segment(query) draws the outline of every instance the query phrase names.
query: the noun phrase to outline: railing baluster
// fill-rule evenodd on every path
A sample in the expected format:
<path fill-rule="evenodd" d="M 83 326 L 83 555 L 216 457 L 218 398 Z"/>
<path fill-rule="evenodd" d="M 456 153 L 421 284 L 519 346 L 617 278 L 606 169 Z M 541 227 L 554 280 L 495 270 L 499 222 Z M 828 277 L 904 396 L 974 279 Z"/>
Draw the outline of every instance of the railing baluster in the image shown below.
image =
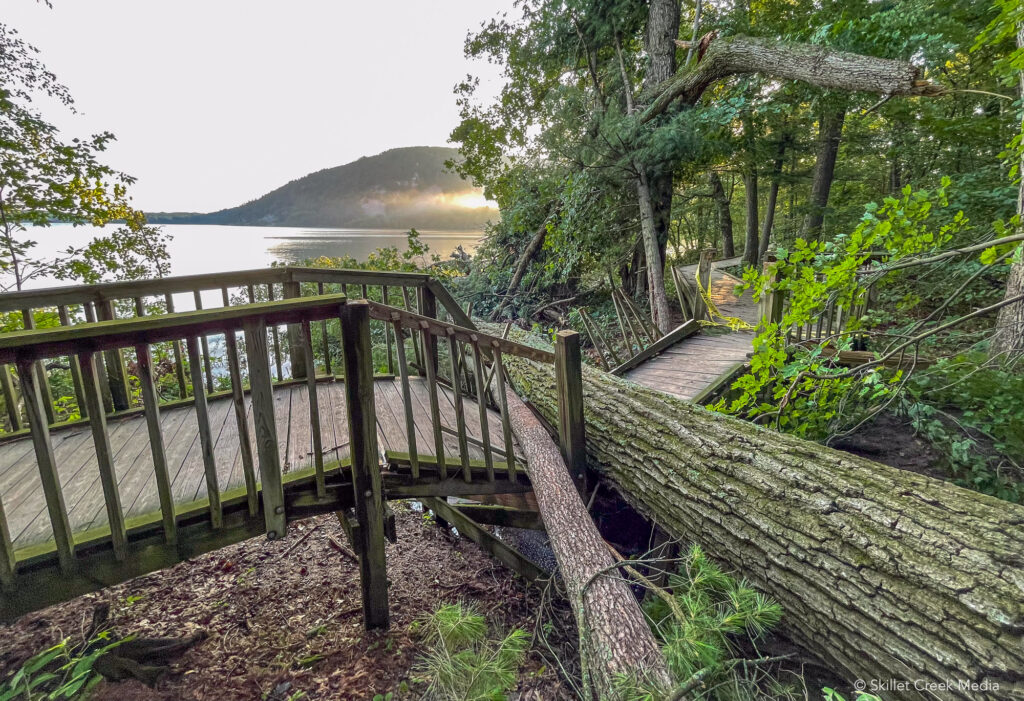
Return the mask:
<path fill-rule="evenodd" d="M 322 441 L 313 350 L 310 321 L 304 321 L 299 325 L 301 340 L 301 345 L 306 366 L 310 371 L 306 373 L 306 379 L 309 397 L 309 413 L 317 493 L 319 497 L 326 497 Z"/>
<path fill-rule="evenodd" d="M 384 328 L 385 332 L 385 341 L 386 349 L 388 374 L 395 374 L 394 357 L 392 346 L 392 331 L 395 332 L 396 345 L 399 337 L 400 327 L 393 327 L 385 322 Z M 389 286 L 381 285 L 382 300 L 385 305 L 389 305 Z"/>
<path fill-rule="evenodd" d="M 16 562 L 13 544 L 11 539 L 8 525 L 2 503 L 2 499 L 0 499 L 0 589 L 5 589 L 9 590 L 13 587 L 16 568 Z"/>
<path fill-rule="evenodd" d="M 389 621 L 385 550 L 384 510 L 376 431 L 372 350 L 369 323 L 369 307 L 364 303 L 347 303 L 340 309 L 345 373 L 345 392 L 348 415 L 355 511 L 360 526 L 359 555 L 365 625 L 367 629 L 388 627 Z"/>
<path fill-rule="evenodd" d="M 148 344 L 139 344 L 135 348 L 138 365 L 138 374 L 143 401 L 156 482 L 163 521 L 165 541 L 171 545 L 177 541 L 175 513 L 165 449 L 160 421 L 159 397 L 155 386 L 151 351 Z"/>
<path fill-rule="evenodd" d="M 69 366 L 72 379 L 73 388 L 80 415 L 84 418 L 88 416 L 87 409 L 85 405 L 84 391 L 83 384 L 79 362 L 77 356 L 68 356 Z M 65 305 L 58 306 L 58 314 L 61 325 L 66 327 L 71 325 L 69 312 Z"/>
<path fill-rule="evenodd" d="M 251 395 L 260 475 L 265 524 L 268 539 L 273 540 L 284 536 L 288 530 L 284 502 L 283 483 L 274 409 L 273 387 L 268 356 L 267 339 L 267 325 L 263 318 L 244 322 Z"/>
<path fill-rule="evenodd" d="M 290 372 L 292 380 L 305 378 L 308 372 L 315 376 L 315 365 L 307 371 L 305 353 L 302 347 L 302 331 L 299 324 L 287 324 L 286 331 L 289 348 Z M 301 286 L 299 282 L 293 280 L 283 283 L 283 299 L 292 299 L 301 297 Z"/>
<path fill-rule="evenodd" d="M 34 365 L 38 377 L 38 381 L 42 396 L 44 400 L 43 407 L 49 424 L 54 424 L 56 419 L 53 405 L 51 388 L 50 387 L 46 370 L 41 361 L 36 361 Z M 34 310 L 30 309 L 26 309 L 22 311 L 23 317 L 23 323 L 25 330 L 34 330 L 36 327 L 34 319 Z"/>
<path fill-rule="evenodd" d="M 102 352 L 106 369 L 107 383 L 109 385 L 114 409 L 120 411 L 129 409 L 131 405 L 127 373 L 120 350 L 116 348 Z M 116 316 L 112 299 L 104 299 L 97 305 L 97 313 L 100 321 L 108 321 L 115 320 Z"/>
<path fill-rule="evenodd" d="M 415 343 L 414 337 L 414 351 L 421 376 L 426 376 L 425 366 L 429 362 L 432 366 L 432 371 L 436 377 L 438 365 L 437 347 L 435 342 L 431 344 L 432 351 L 428 352 L 426 345 L 423 345 L 421 354 L 420 344 Z M 436 298 L 432 290 L 424 286 L 419 289 L 418 294 L 419 312 L 423 317 L 436 318 L 437 313 Z M 403 296 L 405 300 L 407 310 L 409 310 L 408 293 L 407 288 L 403 287 Z"/>
<path fill-rule="evenodd" d="M 322 320 L 321 325 L 322 341 L 324 358 L 325 374 L 329 376 L 332 372 L 328 334 L 328 324 L 327 320 Z M 322 296 L 324 293 L 324 285 L 321 281 L 318 285 L 318 295 Z"/>
<path fill-rule="evenodd" d="M 205 374 L 206 391 L 211 394 L 214 390 L 212 367 L 210 357 L 208 339 L 205 334 L 199 337 L 202 354 L 202 363 Z M 201 296 L 201 292 L 198 288 L 192 291 L 196 310 L 204 309 Z"/>
<path fill-rule="evenodd" d="M 182 350 L 180 340 L 176 339 L 171 342 L 174 359 L 175 371 L 177 381 L 179 388 L 179 396 L 183 399 L 188 396 L 186 379 L 184 369 L 184 359 Z M 173 296 L 170 292 L 165 295 L 165 303 L 169 314 L 174 313 L 175 309 L 174 305 Z"/>
<path fill-rule="evenodd" d="M 418 449 L 416 440 L 414 415 L 412 403 L 411 390 L 405 353 L 403 332 L 400 320 L 400 315 L 396 312 L 392 312 L 392 322 L 395 338 L 399 341 L 396 345 L 398 368 L 401 384 L 403 400 L 403 405 L 406 423 L 407 441 L 411 467 L 413 478 L 419 477 Z"/>
<path fill-rule="evenodd" d="M 494 339 L 492 346 L 493 375 L 497 382 L 498 403 L 501 416 L 505 454 L 509 480 L 516 480 L 516 463 L 512 435 L 511 425 L 509 417 L 500 343 Z"/>
<path fill-rule="evenodd" d="M 461 369 L 464 364 L 460 342 L 456 339 L 453 329 L 449 327 L 445 329 L 447 333 L 453 396 L 457 427 L 457 434 L 464 481 L 470 482 L 472 478 L 469 457 L 468 445 L 464 411 L 464 407 L 459 378 Z"/>
<path fill-rule="evenodd" d="M 54 455 L 48 424 L 43 407 L 43 400 L 33 362 L 18 362 L 18 370 L 25 407 L 28 426 L 31 434 L 47 508 L 55 542 L 60 569 L 67 574 L 74 569 L 73 540 Z"/>
<path fill-rule="evenodd" d="M 117 561 L 123 561 L 127 554 L 127 538 L 123 511 L 119 494 L 117 477 L 113 459 L 113 454 L 107 429 L 106 417 L 102 405 L 96 369 L 96 355 L 91 351 L 84 351 L 79 354 L 79 364 L 81 369 L 85 397 L 109 526 L 114 554 Z"/>
<path fill-rule="evenodd" d="M 474 367 L 474 373 L 476 380 L 477 400 L 480 423 L 480 433 L 488 479 L 489 483 L 495 481 L 493 458 L 491 450 L 488 418 L 487 395 L 485 389 L 484 368 L 482 356 L 479 345 L 479 338 L 476 334 L 472 334 L 471 339 Z"/>
<path fill-rule="evenodd" d="M 228 328 L 225 332 L 225 346 L 232 392 L 232 401 L 234 409 L 239 439 L 240 455 L 247 496 L 248 508 L 250 515 L 255 515 L 258 510 L 258 496 L 254 462 L 248 425 L 242 378 L 237 345 L 236 331 Z"/>
<path fill-rule="evenodd" d="M 249 284 L 247 287 L 247 293 L 250 305 L 255 303 L 255 289 L 253 284 Z"/>
<path fill-rule="evenodd" d="M 220 498 L 214 453 L 214 443 L 210 426 L 207 398 L 203 388 L 203 376 L 200 358 L 200 349 L 197 337 L 188 337 L 186 342 L 194 395 L 194 403 L 204 467 L 208 495 L 211 524 L 214 529 L 220 529 L 223 523 L 222 507 Z"/>
<path fill-rule="evenodd" d="M 438 396 L 439 392 L 435 366 L 432 362 L 421 367 L 421 372 L 425 372 L 429 391 L 429 400 L 434 439 L 435 454 L 441 479 L 447 479 L 447 470 Z M 427 357 L 436 357 L 436 340 L 431 333 L 428 321 L 420 321 L 420 332 L 423 349 Z M 413 339 L 414 345 L 418 345 L 415 336 Z"/>
<path fill-rule="evenodd" d="M 566 330 L 556 333 L 555 358 L 555 370 L 559 412 L 558 416 L 560 447 L 571 477 L 582 495 L 586 497 L 587 487 L 585 441 L 585 428 L 583 410 L 582 364 L 579 333 Z"/>
<path fill-rule="evenodd" d="M 0 386 L 4 399 L 9 422 L 10 422 L 12 431 L 16 431 L 21 430 L 23 426 L 21 416 L 18 397 L 15 391 L 12 379 L 10 373 L 10 366 L 5 364 L 0 366 Z"/>
<path fill-rule="evenodd" d="M 275 325 L 270 328 L 273 338 L 275 366 L 278 382 L 283 381 L 282 354 L 278 327 Z M 274 301 L 274 294 L 273 283 L 268 283 L 266 286 L 268 293 L 268 301 Z"/>

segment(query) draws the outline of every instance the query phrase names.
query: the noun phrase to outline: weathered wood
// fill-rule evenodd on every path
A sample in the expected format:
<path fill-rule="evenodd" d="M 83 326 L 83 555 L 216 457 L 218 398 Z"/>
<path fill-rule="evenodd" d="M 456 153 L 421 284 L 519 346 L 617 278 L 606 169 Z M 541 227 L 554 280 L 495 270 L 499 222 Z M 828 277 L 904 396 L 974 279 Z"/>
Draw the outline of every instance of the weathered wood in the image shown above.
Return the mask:
<path fill-rule="evenodd" d="M 164 536 L 167 543 L 176 543 L 175 509 L 171 493 L 171 487 L 164 440 L 160 422 L 159 398 L 155 387 L 150 346 L 144 344 L 135 347 L 138 364 L 139 379 L 143 401 L 160 507 L 163 519 Z"/>
<path fill-rule="evenodd" d="M 559 416 L 558 424 L 560 449 L 571 478 L 582 496 L 588 494 L 585 431 L 583 412 L 582 364 L 579 334 L 574 331 L 564 330 L 556 333 L 555 358 L 555 368 L 559 399 Z"/>
<path fill-rule="evenodd" d="M 369 308 L 366 302 L 351 302 L 341 306 L 340 315 L 342 330 L 345 377 L 345 392 L 348 414 L 355 511 L 363 533 L 359 549 L 364 618 L 364 624 L 368 629 L 387 628 L 389 624 L 382 490 L 377 441 L 374 398 L 372 349 L 369 324 Z"/>
<path fill-rule="evenodd" d="M 79 408 L 79 412 L 82 417 L 87 417 L 81 373 L 77 356 L 69 356 L 69 365 L 76 402 Z M 71 324 L 69 313 L 66 306 L 61 305 L 58 309 L 59 322 L 63 326 L 70 326 Z"/>
<path fill-rule="evenodd" d="M 678 302 L 684 319 L 690 319 L 694 318 L 693 306 L 688 295 L 688 289 L 680 275 L 677 267 L 673 266 L 670 269 L 677 295 Z"/>
<path fill-rule="evenodd" d="M 611 370 L 611 374 L 620 375 L 638 366 L 674 345 L 700 331 L 700 325 L 692 319 L 685 322 L 678 327 L 625 362 Z"/>
<path fill-rule="evenodd" d="M 268 539 L 272 540 L 286 536 L 287 526 L 284 502 L 281 462 L 276 432 L 273 389 L 268 356 L 266 322 L 261 318 L 244 322 L 244 327 L 255 432 L 260 475 L 265 527 Z"/>
<path fill-rule="evenodd" d="M 321 322 L 321 331 L 325 371 L 326 376 L 332 374 L 331 358 L 328 331 L 328 322 L 326 319 Z M 325 293 L 323 282 L 317 282 L 317 289 L 318 295 L 323 296 Z"/>
<path fill-rule="evenodd" d="M 606 371 L 610 370 L 610 365 L 602 349 L 601 342 L 605 340 L 602 334 L 600 337 L 596 325 L 592 323 L 584 309 L 580 307 L 579 312 L 581 320 L 588 335 L 598 354 L 598 358 L 601 365 Z M 613 353 L 611 345 L 605 342 L 605 345 L 609 350 L 613 360 L 617 364 L 622 361 Z"/>
<path fill-rule="evenodd" d="M 395 359 L 392 344 L 392 338 L 393 332 L 396 343 L 402 339 L 401 333 L 400 329 L 393 328 L 392 324 L 385 324 L 385 342 L 388 372 L 393 374 L 395 371 L 394 363 Z M 389 287 L 385 285 L 381 287 L 382 302 L 386 305 L 390 305 L 389 296 Z"/>
<path fill-rule="evenodd" d="M 736 379 L 748 369 L 749 365 L 745 362 L 736 362 L 726 368 L 718 377 L 699 392 L 692 397 L 691 401 L 695 404 L 703 404 L 711 401 L 723 393 L 732 383 Z"/>
<path fill-rule="evenodd" d="M 4 398 L 6 411 L 13 432 L 22 430 L 23 426 L 18 398 L 14 388 L 10 373 L 10 369 L 8 365 L 0 365 L 0 389 Z"/>
<path fill-rule="evenodd" d="M 469 515 L 453 507 L 441 498 L 424 499 L 424 506 L 434 511 L 438 516 L 457 528 L 460 534 L 476 543 L 498 560 L 529 581 L 534 581 L 548 578 L 548 573 L 540 566 L 478 525 Z"/>
<path fill-rule="evenodd" d="M 584 367 L 589 461 L 632 505 L 683 543 L 697 542 L 781 604 L 786 613 L 781 626 L 787 635 L 853 679 L 985 680 L 999 684 L 999 692 L 950 689 L 947 699 L 1007 699 L 1020 689 L 1019 669 L 1024 669 L 1024 629 L 1020 599 L 1020 543 L 1024 536 L 1024 508 L 911 472 L 902 471 L 702 409 L 662 393 Z M 553 374 L 547 366 L 508 358 L 509 373 L 541 414 L 554 419 L 558 407 Z M 545 495 L 531 459 L 531 475 L 539 499 Z M 926 698 L 911 689 L 906 698 Z M 552 524 L 542 509 L 549 534 Z"/>
<path fill-rule="evenodd" d="M 505 456 L 508 473 L 508 478 L 514 480 L 516 476 L 516 461 L 509 415 L 505 381 L 505 375 L 500 345 L 492 343 L 492 355 L 495 372 L 492 381 L 496 381 L 498 404 L 498 408 L 500 412 L 502 426 Z"/>
<path fill-rule="evenodd" d="M 108 348 L 103 354 L 107 377 L 107 382 L 109 384 L 114 410 L 124 410 L 129 408 L 131 404 L 127 373 L 120 348 Z M 97 305 L 96 310 L 99 321 L 111 321 L 116 319 L 112 301 L 106 300 Z"/>
<path fill-rule="evenodd" d="M 442 479 L 447 479 L 447 465 L 445 456 L 444 441 L 442 433 L 438 392 L 438 379 L 436 373 L 437 364 L 429 360 L 424 369 L 428 385 L 431 422 L 433 429 L 435 453 L 439 463 Z M 432 359 L 437 359 L 436 341 L 430 332 L 426 321 L 422 321 L 420 327 L 420 334 L 425 358 Z"/>
<path fill-rule="evenodd" d="M 476 326 L 460 307 L 446 287 L 436 280 L 431 278 L 426 281 L 426 288 L 432 292 L 437 302 L 439 302 L 449 315 L 453 324 L 466 329 L 475 330 Z"/>
<path fill-rule="evenodd" d="M 450 506 L 479 524 L 534 530 L 544 530 L 542 518 L 538 512 L 496 504 L 480 504 L 459 503 Z"/>
<path fill-rule="evenodd" d="M 489 429 L 487 399 L 487 394 L 485 386 L 484 367 L 480 345 L 481 341 L 478 339 L 471 342 L 473 356 L 477 395 L 477 402 L 480 425 L 480 435 L 488 477 L 488 481 L 493 482 L 495 478 L 491 443 Z"/>
<path fill-rule="evenodd" d="M 202 335 L 200 338 L 202 361 L 205 377 L 206 393 L 213 393 L 214 387 L 212 369 L 212 365 L 210 357 L 208 339 L 206 335 Z M 194 301 L 196 310 L 202 310 L 203 308 L 200 289 L 194 290 Z"/>
<path fill-rule="evenodd" d="M 278 382 L 283 381 L 283 367 L 280 337 L 277 324 L 270 323 L 270 327 L 273 340 L 273 349 L 276 374 Z M 273 283 L 267 283 L 266 288 L 269 302 L 274 302 L 274 290 Z"/>
<path fill-rule="evenodd" d="M 408 451 L 410 455 L 412 473 L 414 477 L 419 477 L 419 466 L 413 403 L 405 351 L 405 346 L 403 332 L 400 321 L 396 318 L 393 322 L 394 337 L 399 340 L 396 345 L 397 359 L 401 385 L 408 446 Z"/>
<path fill-rule="evenodd" d="M 6 516 L 4 511 L 2 498 L 0 498 L 0 591 L 5 591 L 13 588 L 17 564 Z"/>
<path fill-rule="evenodd" d="M 175 375 L 179 389 L 179 397 L 184 398 L 188 397 L 187 384 L 184 368 L 184 356 L 181 345 L 180 339 L 174 337 L 171 342 L 174 361 Z M 172 293 L 166 293 L 164 299 L 168 314 L 173 314 L 175 309 Z"/>
<path fill-rule="evenodd" d="M 467 440 L 467 433 L 463 397 L 458 385 L 459 381 L 459 375 L 463 361 L 460 343 L 454 334 L 454 330 L 449 328 L 448 345 L 449 364 L 453 388 L 453 396 L 458 444 L 464 480 L 468 482 L 472 480 L 469 465 L 469 456 Z"/>
<path fill-rule="evenodd" d="M 438 371 L 438 356 L 436 344 L 432 342 L 429 354 L 427 350 L 427 343 L 429 339 L 429 333 L 423 334 L 421 343 L 417 343 L 414 335 L 415 354 L 416 362 L 420 369 L 420 375 L 426 377 L 426 370 L 425 366 L 428 360 L 435 377 Z M 436 298 L 432 289 L 428 287 L 423 287 L 418 290 L 418 302 L 419 314 L 426 319 L 433 319 L 437 317 Z M 404 324 L 410 328 L 424 329 L 429 328 L 421 323 L 411 324 L 405 321 Z M 406 300 L 406 310 L 412 312 L 409 308 L 408 300 Z M 407 294 L 403 288 L 403 295 Z"/>
<path fill-rule="evenodd" d="M 95 354 L 86 350 L 78 356 L 82 374 L 83 386 L 103 494 L 114 553 L 117 560 L 124 560 L 126 555 L 126 544 L 127 540 L 123 510 L 121 504 L 113 458 L 113 454 L 108 433 L 105 414 L 103 410 L 95 364 Z"/>
<path fill-rule="evenodd" d="M 651 320 L 644 315 L 634 303 L 632 299 L 620 289 L 620 298 L 623 304 L 632 314 L 649 343 L 654 343 L 661 334 Z"/>
<path fill-rule="evenodd" d="M 58 557 L 61 572 L 71 572 L 74 568 L 73 541 L 50 436 L 49 427 L 43 408 L 44 399 L 40 390 L 33 362 L 19 362 L 18 368 L 28 427 L 30 431 L 41 481 Z"/>
<path fill-rule="evenodd" d="M 203 386 L 203 372 L 200 357 L 200 346 L 196 337 L 190 335 L 186 341 L 195 402 L 194 403 L 207 486 L 211 523 L 214 528 L 221 527 L 223 519 L 214 452 L 214 441 L 211 429 L 207 398 Z"/>
<path fill-rule="evenodd" d="M 300 345 L 303 352 L 304 370 L 308 369 L 305 375 L 307 383 L 309 402 L 310 431 L 317 490 L 318 496 L 326 496 L 323 453 L 319 407 L 317 393 L 315 367 L 310 323 L 306 321 L 299 325 Z"/>
<path fill-rule="evenodd" d="M 44 366 L 40 361 L 35 364 L 35 370 L 37 377 L 37 381 L 44 401 L 43 408 L 49 424 L 55 423 L 55 415 L 52 398 L 52 393 L 47 372 Z M 26 332 L 33 332 L 36 328 L 33 309 L 28 308 L 22 311 L 23 324 Z"/>
<path fill-rule="evenodd" d="M 304 379 L 307 375 L 307 360 L 303 348 L 301 328 L 296 324 L 289 324 L 287 330 L 291 375 L 292 379 Z M 298 281 L 292 280 L 283 283 L 283 298 L 288 299 L 296 299 L 301 297 L 301 288 Z M 315 365 L 309 365 L 309 374 L 315 375 Z"/>
<path fill-rule="evenodd" d="M 235 330 L 228 330 L 225 334 L 225 344 L 231 387 L 231 393 L 235 416 L 239 443 L 239 453 L 246 490 L 249 511 L 250 515 L 256 515 L 258 508 L 257 484 L 245 403 L 243 381 L 241 373 L 236 334 Z"/>

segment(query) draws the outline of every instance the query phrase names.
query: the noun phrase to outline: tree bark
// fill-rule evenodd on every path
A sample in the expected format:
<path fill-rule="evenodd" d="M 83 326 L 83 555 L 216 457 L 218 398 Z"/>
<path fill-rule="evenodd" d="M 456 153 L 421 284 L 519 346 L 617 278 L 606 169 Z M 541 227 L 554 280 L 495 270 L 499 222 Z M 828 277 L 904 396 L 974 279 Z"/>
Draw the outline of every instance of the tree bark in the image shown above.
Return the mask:
<path fill-rule="evenodd" d="M 711 189 L 711 196 L 716 205 L 722 245 L 723 258 L 732 258 L 735 254 L 733 231 L 730 203 L 726 196 L 720 177 L 715 171 L 709 171 L 708 180 Z"/>
<path fill-rule="evenodd" d="M 666 663 L 628 582 L 614 568 L 615 561 L 597 529 L 580 497 L 559 450 L 541 424 L 514 392 L 507 396 L 510 423 L 529 465 L 528 471 L 546 531 L 573 609 L 580 635 L 580 654 L 584 669 L 584 687 L 599 701 L 620 699 L 614 688 L 617 678 L 624 676 L 645 680 L 665 689 L 669 688 L 671 680 Z"/>
<path fill-rule="evenodd" d="M 1001 356 L 1004 361 L 1012 361 L 1024 354 L 1024 301 L 1002 307 L 998 315 L 995 330 L 990 346 L 990 353 L 993 357 Z M 1024 259 L 1013 262 L 1007 281 L 1004 300 L 1024 293 Z M 1018 194 L 1017 213 L 1024 221 L 1024 179 L 1019 186 Z M 1020 27 L 1017 34 L 1017 49 L 1024 49 L 1024 27 Z M 1020 75 L 1020 92 L 1024 99 L 1024 70 Z M 1024 155 L 1020 161 L 1021 171 L 1024 172 Z"/>
<path fill-rule="evenodd" d="M 756 138 L 753 122 L 748 112 L 743 118 L 746 162 L 743 175 L 746 207 L 745 240 L 742 267 L 757 266 L 759 246 L 759 228 L 758 173 L 756 147 Z"/>
<path fill-rule="evenodd" d="M 758 252 L 758 264 L 764 261 L 770 244 L 773 227 L 782 170 L 787 142 L 787 137 L 783 136 L 779 142 L 777 155 L 773 165 L 771 184 L 766 205 Z"/>
<path fill-rule="evenodd" d="M 809 205 L 810 209 L 805 218 L 801 231 L 801 237 L 807 240 L 820 237 L 833 179 L 845 117 L 845 110 L 823 112 L 819 119 L 819 135 L 817 155 L 813 174 Z"/>
<path fill-rule="evenodd" d="M 522 254 L 511 279 L 505 296 L 489 317 L 492 321 L 499 319 L 501 313 L 518 290 L 527 269 L 541 247 L 546 237 L 547 229 L 547 221 L 545 220 L 538 229 Z"/>
<path fill-rule="evenodd" d="M 912 687 L 884 694 L 886 699 L 1008 699 L 1024 693 L 1024 557 L 1020 547 L 1024 534 L 1024 507 L 972 492 L 938 480 L 889 467 L 718 414 L 584 366 L 584 394 L 588 461 L 636 508 L 678 540 L 697 543 L 784 606 L 783 631 L 805 649 L 850 678 L 954 683 L 953 688 L 932 694 Z M 511 380 L 542 415 L 553 421 L 558 407 L 552 368 L 508 357 Z M 956 685 L 962 681 L 990 686 L 966 690 Z"/>

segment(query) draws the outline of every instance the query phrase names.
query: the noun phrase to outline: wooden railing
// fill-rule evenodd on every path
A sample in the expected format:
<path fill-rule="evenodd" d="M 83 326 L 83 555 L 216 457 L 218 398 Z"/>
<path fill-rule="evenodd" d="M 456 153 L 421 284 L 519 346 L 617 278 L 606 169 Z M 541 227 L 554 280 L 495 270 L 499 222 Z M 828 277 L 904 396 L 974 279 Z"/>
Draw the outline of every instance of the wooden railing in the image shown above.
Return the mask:
<path fill-rule="evenodd" d="M 334 293 L 380 301 L 433 317 L 445 312 L 454 323 L 472 328 L 473 324 L 444 287 L 426 274 L 328 269 L 283 266 L 245 271 L 42 289 L 0 294 L 0 313 L 15 313 L 12 319 L 27 331 L 48 325 L 73 326 L 77 324 L 172 313 L 180 306 L 232 306 Z M 187 349 L 175 340 L 157 350 L 169 360 L 173 383 L 162 386 L 161 401 L 185 399 L 200 384 L 211 394 L 219 381 L 227 381 L 226 363 L 211 356 L 210 338 L 203 336 L 196 348 Z M 48 424 L 75 423 L 74 415 L 88 416 L 79 364 L 75 358 L 66 358 L 46 366 L 36 366 L 35 375 L 43 397 L 43 406 Z M 123 412 L 143 406 L 128 369 L 133 357 L 118 350 L 110 350 L 96 368 L 100 378 L 102 405 L 106 413 Z M 275 382 L 306 378 L 307 364 L 295 324 L 283 329 L 273 325 L 269 330 Z M 9 365 L 0 367 L 0 394 L 5 404 L 6 434 L 22 432 L 26 428 L 24 410 Z M 319 361 L 330 376 L 340 358 L 340 349 L 332 345 L 337 321 L 323 321 L 312 330 L 314 361 Z M 388 373 L 395 373 L 395 339 L 389 324 L 375 324 L 372 332 L 377 367 Z M 51 382 L 63 375 L 70 375 L 61 384 L 70 385 L 67 397 L 53 391 Z M 234 351 L 224 347 L 225 355 Z"/>
<path fill-rule="evenodd" d="M 0 610 L 5 618 L 161 567 L 205 551 L 264 532 L 270 540 L 284 536 L 289 521 L 325 511 L 352 511 L 353 547 L 359 551 L 367 626 L 387 624 L 387 596 L 384 569 L 385 499 L 527 491 L 529 487 L 512 436 L 502 358 L 510 354 L 554 365 L 563 408 L 558 430 L 563 451 L 576 478 L 584 471 L 582 393 L 578 336 L 561 334 L 553 354 L 410 310 L 378 301 L 348 300 L 342 293 L 304 297 L 294 294 L 286 299 L 126 319 L 117 319 L 0 334 L 0 363 L 16 368 L 23 401 L 24 438 L 31 441 L 49 525 L 49 537 L 16 552 L 3 508 L 27 494 L 0 493 Z M 85 532 L 73 530 L 54 448 L 41 369 L 49 360 L 71 358 L 78 370 L 77 389 L 91 434 L 107 526 Z M 126 520 L 103 399 L 102 366 L 113 357 L 120 362 L 133 356 L 155 479 L 160 511 Z M 152 348 L 161 344 L 185 344 L 205 480 L 205 498 L 182 505 L 173 499 L 167 453 L 173 449 L 161 421 L 162 406 L 156 387 Z M 290 356 L 305 362 L 313 464 L 308 471 L 286 475 L 281 458 L 274 405 L 273 349 L 268 342 L 268 330 L 279 327 L 296 330 Z M 340 351 L 350 456 L 344 460 L 326 461 L 322 437 L 312 329 L 337 320 Z M 228 390 L 221 395 L 232 402 L 245 486 L 226 491 L 220 482 L 209 405 L 219 394 L 210 391 L 201 357 L 204 339 L 217 335 L 225 337 Z M 400 386 L 408 454 L 385 460 L 378 443 L 372 324 L 385 326 Z M 419 446 L 411 384 L 415 373 L 427 385 L 432 442 Z M 419 288 L 419 311 L 430 312 L 437 295 L 428 280 L 407 285 Z M 466 427 L 468 400 L 476 399 L 480 436 L 473 439 Z M 449 397 L 454 405 L 455 427 L 445 426 L 438 406 Z M 318 285 L 334 271 L 301 271 L 295 276 Z M 491 435 L 487 414 L 490 406 L 500 415 L 501 435 Z M 94 304 L 67 290 L 58 305 Z M 194 289 L 195 279 L 172 281 L 170 290 Z M 116 292 L 142 295 L 140 288 L 120 283 Z M 471 443 L 483 451 L 483 463 L 469 459 Z M 454 437 L 458 450 L 446 451 L 445 434 Z M 252 436 L 244 394 L 251 394 Z M 54 297 L 32 299 L 37 308 Z M 243 277 L 218 276 L 238 283 Z M 388 287 L 400 287 L 391 276 Z"/>

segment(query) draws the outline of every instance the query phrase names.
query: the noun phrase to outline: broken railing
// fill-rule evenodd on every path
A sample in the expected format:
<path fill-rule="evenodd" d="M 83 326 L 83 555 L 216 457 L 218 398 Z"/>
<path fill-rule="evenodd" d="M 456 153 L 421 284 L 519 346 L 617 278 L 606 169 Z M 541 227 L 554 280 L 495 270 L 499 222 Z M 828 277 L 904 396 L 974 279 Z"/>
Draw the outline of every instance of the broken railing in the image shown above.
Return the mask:
<path fill-rule="evenodd" d="M 352 540 L 360 555 L 367 626 L 388 623 L 383 554 L 385 499 L 520 492 L 528 488 L 509 424 L 503 357 L 510 354 L 554 365 L 563 408 L 558 430 L 564 454 L 575 475 L 583 473 L 582 424 L 582 383 L 577 335 L 560 334 L 553 354 L 401 307 L 329 293 L 305 298 L 296 294 L 272 301 L 18 331 L 0 335 L 0 363 L 15 368 L 23 406 L 23 438 L 30 447 L 23 473 L 39 477 L 0 492 L 0 608 L 5 618 L 262 533 L 273 539 L 285 535 L 288 521 L 327 511 L 351 510 L 360 535 Z M 78 369 L 77 389 L 93 445 L 86 463 L 100 481 L 105 524 L 77 531 L 68 516 L 68 493 L 53 444 L 57 429 L 47 418 L 43 368 L 55 359 L 71 360 Z M 122 479 L 103 401 L 104 380 L 101 368 L 131 356 L 148 438 L 153 476 L 146 488 L 155 491 L 160 508 L 127 519 L 121 496 Z M 179 449 L 173 462 L 161 415 L 170 405 L 159 403 L 152 349 L 162 344 L 184 345 L 193 394 L 188 403 L 196 424 L 202 464 L 202 498 L 184 503 L 173 495 L 171 469 L 184 458 Z M 293 365 L 303 362 L 308 399 L 312 468 L 286 476 L 275 414 L 272 335 L 274 327 L 295 335 L 288 347 Z M 326 378 L 315 376 L 312 328 L 337 322 L 332 341 L 340 345 L 349 451 L 348 459 L 325 462 L 318 395 Z M 386 327 L 403 406 L 390 408 L 404 417 L 408 453 L 396 461 L 385 460 L 379 447 L 372 325 Z M 217 438 L 210 426 L 210 400 L 232 401 L 244 485 L 226 489 L 218 475 Z M 4 512 L 15 500 L 39 499 L 48 530 L 17 549 Z M 221 395 L 209 391 L 201 358 L 203 340 L 218 334 L 225 339 L 228 389 Z M 430 428 L 419 426 L 410 383 L 427 383 Z M 425 280 L 418 288 L 421 311 L 431 311 L 432 285 Z M 454 406 L 455 427 L 446 426 L 438 407 L 443 400 Z M 500 415 L 500 435 L 491 435 L 487 418 L 488 406 Z M 475 409 L 481 437 L 474 439 L 467 429 L 467 419 Z M 469 446 L 476 442 L 484 461 L 470 460 Z M 82 299 L 70 288 L 60 306 Z M 431 434 L 426 446 L 416 442 L 419 429 Z M 330 271 L 302 271 L 301 276 L 329 276 Z"/>

